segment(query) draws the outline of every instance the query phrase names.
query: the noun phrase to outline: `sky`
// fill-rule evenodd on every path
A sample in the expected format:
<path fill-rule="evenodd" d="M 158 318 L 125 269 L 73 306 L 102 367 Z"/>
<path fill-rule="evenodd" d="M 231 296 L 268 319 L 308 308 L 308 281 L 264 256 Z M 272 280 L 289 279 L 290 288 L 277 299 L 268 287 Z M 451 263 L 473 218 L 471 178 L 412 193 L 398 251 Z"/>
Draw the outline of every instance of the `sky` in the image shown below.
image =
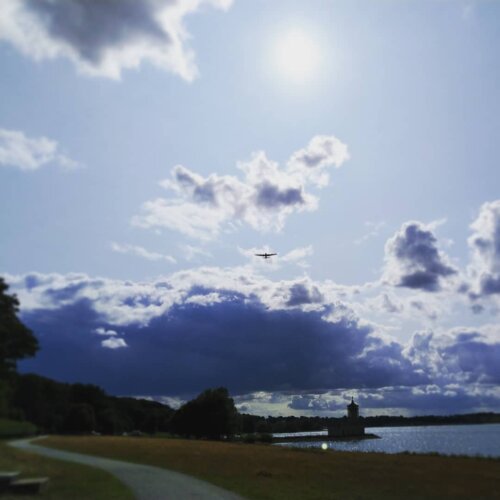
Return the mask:
<path fill-rule="evenodd" d="M 241 411 L 264 415 L 342 415 L 352 395 L 360 404 L 362 414 L 443 414 L 500 410 L 500 175 L 497 152 L 500 141 L 500 3 L 486 0 L 277 0 L 132 0 L 92 2 L 81 0 L 3 0 L 0 27 L 0 273 L 20 299 L 22 319 L 37 335 L 41 348 L 36 357 L 19 364 L 19 369 L 70 382 L 96 383 L 112 394 L 149 397 L 177 406 L 208 387 L 227 386 Z M 265 261 L 254 255 L 265 250 L 279 254 Z"/>

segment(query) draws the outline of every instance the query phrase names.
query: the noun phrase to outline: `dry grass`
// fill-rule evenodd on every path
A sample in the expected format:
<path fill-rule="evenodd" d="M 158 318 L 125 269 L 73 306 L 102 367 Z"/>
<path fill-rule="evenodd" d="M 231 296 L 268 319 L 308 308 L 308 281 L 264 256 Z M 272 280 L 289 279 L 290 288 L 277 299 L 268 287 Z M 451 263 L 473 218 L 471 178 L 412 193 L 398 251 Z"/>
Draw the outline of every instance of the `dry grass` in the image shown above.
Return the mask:
<path fill-rule="evenodd" d="M 134 498 L 130 490 L 109 473 L 91 467 L 59 461 L 12 448 L 0 440 L 0 471 L 21 471 L 21 477 L 50 477 L 49 482 L 39 495 L 35 497 L 31 495 L 27 496 L 21 495 L 0 495 L 1 500 L 18 500 L 38 498 L 45 500 L 64 500 L 68 499 L 75 500 L 130 500 Z"/>
<path fill-rule="evenodd" d="M 402 498 L 406 500 L 427 498 L 446 499 L 500 499 L 500 461 L 462 457 L 451 457 L 416 455 L 393 455 L 293 449 L 262 445 L 167 439 L 111 437 L 49 437 L 43 444 L 59 448 L 163 467 L 179 471 L 201 478 L 250 498 L 263 499 L 379 499 Z"/>

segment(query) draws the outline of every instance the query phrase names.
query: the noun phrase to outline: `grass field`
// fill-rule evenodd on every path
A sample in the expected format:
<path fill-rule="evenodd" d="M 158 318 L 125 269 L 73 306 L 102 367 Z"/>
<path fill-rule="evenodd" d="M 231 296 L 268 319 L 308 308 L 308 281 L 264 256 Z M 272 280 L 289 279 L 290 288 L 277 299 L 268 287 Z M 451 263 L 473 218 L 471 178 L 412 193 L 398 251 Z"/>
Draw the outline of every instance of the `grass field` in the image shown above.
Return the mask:
<path fill-rule="evenodd" d="M 38 496 L 0 495 L 1 500 L 20 500 L 38 498 L 45 500 L 130 500 L 134 498 L 131 492 L 111 474 L 94 468 L 55 460 L 18 450 L 11 447 L 4 441 L 0 441 L 0 471 L 21 471 L 21 477 L 50 477 L 49 482 Z"/>
<path fill-rule="evenodd" d="M 169 439 L 112 437 L 49 437 L 42 444 L 59 448 L 163 467 L 193 475 L 250 498 L 261 499 L 391 499 L 500 499 L 500 460 L 460 457 L 448 457 L 424 455 L 393 455 L 293 449 L 262 445 Z"/>

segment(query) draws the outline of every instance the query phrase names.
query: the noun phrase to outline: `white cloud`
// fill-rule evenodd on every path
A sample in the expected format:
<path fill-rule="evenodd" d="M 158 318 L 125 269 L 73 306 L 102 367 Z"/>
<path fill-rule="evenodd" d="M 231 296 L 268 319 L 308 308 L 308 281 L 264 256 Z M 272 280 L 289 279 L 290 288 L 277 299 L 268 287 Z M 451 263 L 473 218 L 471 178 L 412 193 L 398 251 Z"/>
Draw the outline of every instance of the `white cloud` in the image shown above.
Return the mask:
<path fill-rule="evenodd" d="M 500 296 L 500 200 L 482 204 L 478 217 L 470 226 L 473 232 L 468 241 L 472 254 L 471 264 L 468 269 L 472 283 L 474 297 L 478 298 L 482 296 Z"/>
<path fill-rule="evenodd" d="M 72 169 L 80 166 L 77 162 L 60 153 L 58 142 L 45 137 L 33 138 L 28 137 L 21 131 L 0 129 L 0 166 L 9 166 L 18 168 L 24 171 L 34 171 L 45 165 L 50 163 L 57 164 L 64 169 Z"/>
<path fill-rule="evenodd" d="M 194 53 L 187 44 L 189 34 L 184 25 L 184 18 L 206 5 L 225 10 L 230 7 L 232 0 L 143 0 L 98 1 L 76 0 L 2 0 L 2 15 L 0 19 L 0 38 L 12 44 L 19 51 L 37 61 L 59 58 L 69 59 L 80 72 L 88 75 L 119 79 L 124 69 L 138 68 L 144 61 L 178 75 L 188 81 L 192 81 L 198 74 Z"/>
<path fill-rule="evenodd" d="M 217 303 L 223 302 L 224 299 L 217 293 L 210 293 L 203 295 L 191 295 L 184 303 L 189 303 L 201 305 L 205 306 Z"/>
<path fill-rule="evenodd" d="M 25 276 L 6 276 L 7 281 L 18 295 L 24 311 L 40 309 L 52 309 L 74 304 L 80 301 L 89 301 L 105 323 L 116 326 L 133 324 L 146 325 L 149 321 L 166 313 L 176 305 L 182 305 L 190 300 L 199 304 L 217 302 L 222 296 L 227 300 L 237 294 L 248 297 L 255 297 L 270 310 L 286 309 L 291 306 L 290 299 L 293 295 L 293 306 L 302 305 L 306 308 L 312 303 L 318 305 L 321 297 L 323 303 L 339 305 L 339 301 L 346 299 L 351 292 L 351 288 L 329 282 L 316 282 L 304 277 L 290 280 L 271 280 L 259 274 L 250 266 L 231 268 L 204 267 L 176 272 L 152 281 L 136 282 L 103 278 L 92 278 L 83 274 L 71 274 L 65 275 L 32 273 Z M 103 328 L 96 333 L 104 334 L 107 330 Z M 198 290 L 208 291 L 203 293 Z"/>
<path fill-rule="evenodd" d="M 102 347 L 113 349 L 123 348 L 128 346 L 124 339 L 120 338 L 111 337 L 107 339 L 106 339 L 101 342 Z"/>
<path fill-rule="evenodd" d="M 194 203 L 184 202 L 177 200 L 169 200 L 162 198 L 157 199 L 145 202 L 141 208 L 141 214 L 133 217 L 131 221 L 132 225 L 137 227 L 162 229 L 165 228 L 174 230 L 193 238 L 197 238 L 203 240 L 209 240 L 215 237 L 220 231 L 220 226 L 226 219 L 226 214 L 219 210 L 198 205 Z"/>
<path fill-rule="evenodd" d="M 167 228 L 181 232 L 189 236 L 207 240 L 216 237 L 223 229 L 228 230 L 244 223 L 259 231 L 281 231 L 290 214 L 316 210 L 318 205 L 318 198 L 307 191 L 309 185 L 323 186 L 327 184 L 326 168 L 333 165 L 339 168 L 348 157 L 347 147 L 333 136 L 318 136 L 312 139 L 308 147 L 293 154 L 286 168 L 282 168 L 275 162 L 268 159 L 264 152 L 256 152 L 248 162 L 238 162 L 238 168 L 243 174 L 243 178 L 227 175 L 222 176 L 215 174 L 204 177 L 182 165 L 175 166 L 171 172 L 171 178 L 161 181 L 160 185 L 171 192 L 174 196 L 147 201 L 141 208 L 141 214 L 133 217 L 132 224 L 144 228 Z M 320 183 L 318 175 L 323 179 Z"/>
<path fill-rule="evenodd" d="M 341 142 L 338 138 L 331 136 L 320 135 L 312 138 L 307 147 L 295 152 L 291 157 L 288 164 L 290 171 L 299 173 L 310 181 L 320 186 L 328 185 L 329 179 L 324 167 L 334 166 L 338 169 L 341 165 L 350 158 L 347 145 Z"/>
<path fill-rule="evenodd" d="M 120 244 L 113 242 L 111 245 L 112 250 L 119 253 L 132 255 L 143 258 L 147 260 L 154 261 L 165 261 L 174 264 L 176 263 L 176 259 L 172 256 L 149 251 L 142 247 L 128 244 Z"/>
<path fill-rule="evenodd" d="M 108 336 L 116 336 L 117 334 L 117 332 L 113 330 L 108 330 L 103 327 L 100 327 L 96 329 L 93 332 L 99 335 Z"/>

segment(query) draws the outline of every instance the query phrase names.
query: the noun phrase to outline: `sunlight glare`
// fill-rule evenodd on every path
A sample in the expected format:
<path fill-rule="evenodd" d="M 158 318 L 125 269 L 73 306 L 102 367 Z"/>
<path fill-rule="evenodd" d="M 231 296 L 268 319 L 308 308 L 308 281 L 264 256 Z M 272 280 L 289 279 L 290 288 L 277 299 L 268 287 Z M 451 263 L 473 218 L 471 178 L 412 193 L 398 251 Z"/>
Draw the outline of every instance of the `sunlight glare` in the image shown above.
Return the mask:
<path fill-rule="evenodd" d="M 307 33 L 299 29 L 293 29 L 280 36 L 275 43 L 274 47 L 272 63 L 279 75 L 291 82 L 301 84 L 305 83 L 313 79 L 317 74 L 321 61 L 321 52 L 320 48 L 314 39 Z"/>

